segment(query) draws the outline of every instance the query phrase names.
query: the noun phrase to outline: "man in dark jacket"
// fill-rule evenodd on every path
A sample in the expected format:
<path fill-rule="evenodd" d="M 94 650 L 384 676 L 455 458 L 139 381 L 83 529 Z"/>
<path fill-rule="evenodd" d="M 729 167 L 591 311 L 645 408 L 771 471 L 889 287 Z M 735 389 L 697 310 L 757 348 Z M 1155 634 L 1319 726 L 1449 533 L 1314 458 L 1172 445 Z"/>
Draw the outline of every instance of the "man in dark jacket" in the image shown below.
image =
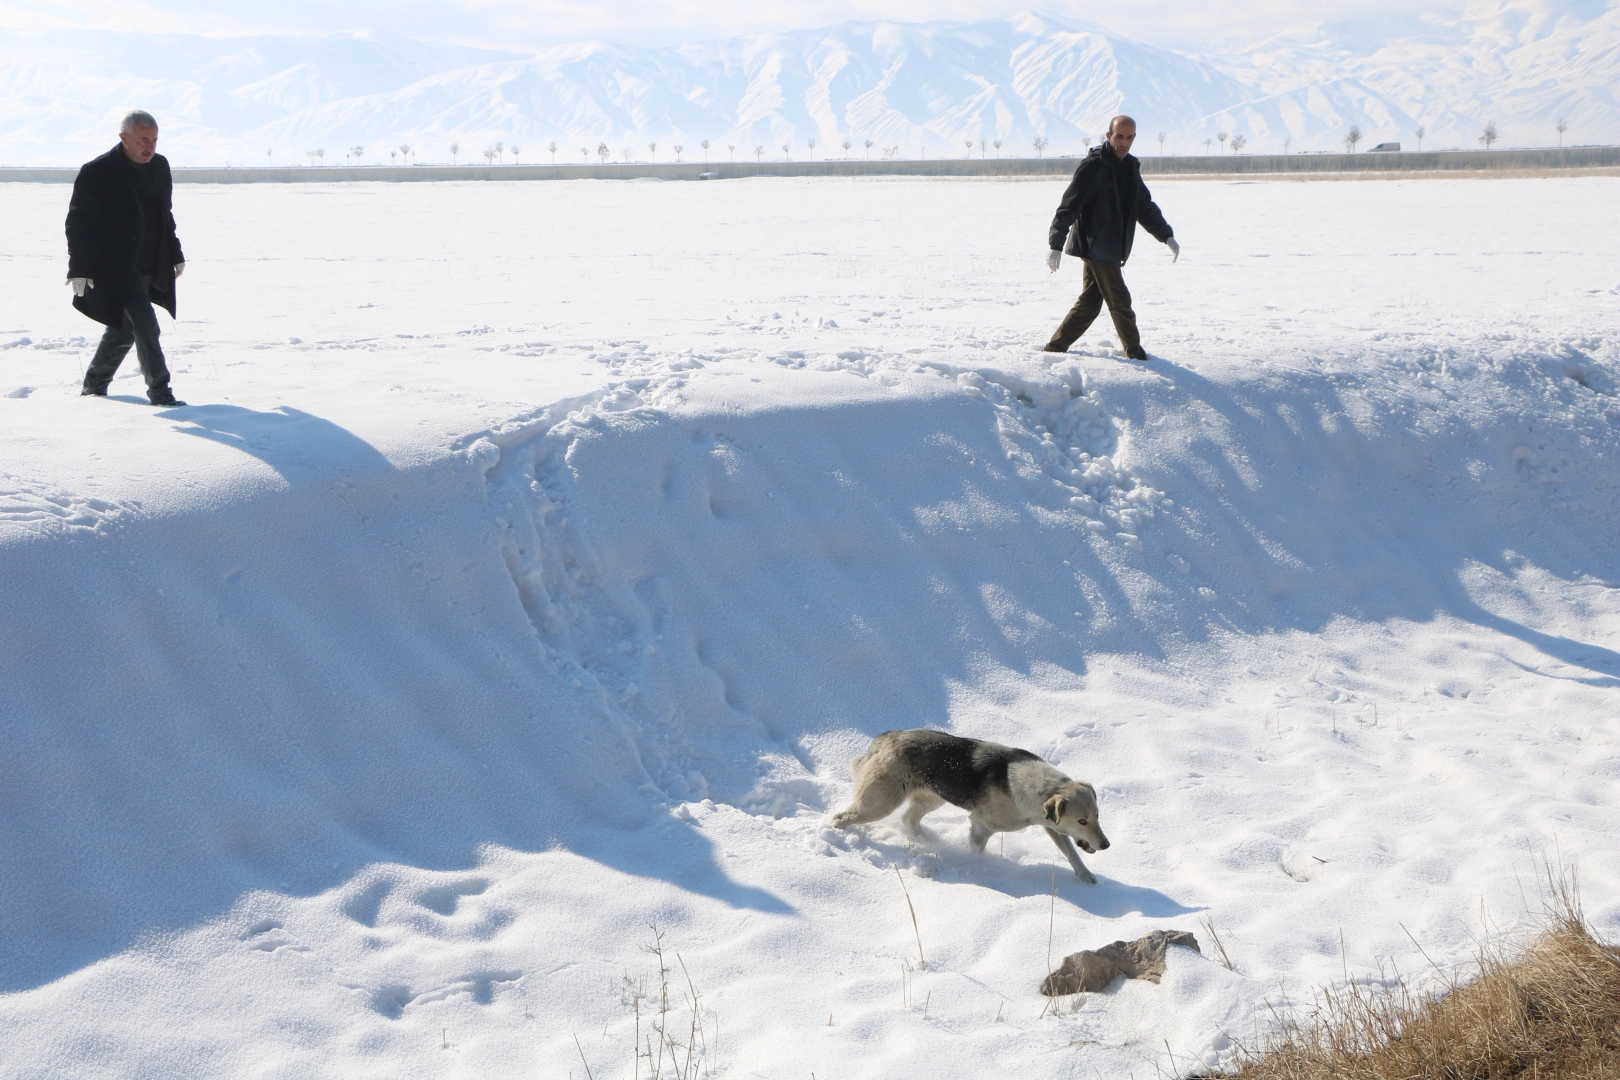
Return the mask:
<path fill-rule="evenodd" d="M 117 147 L 84 165 L 77 175 L 66 223 L 69 258 L 68 283 L 74 291 L 73 306 L 107 327 L 84 378 L 82 395 L 104 396 L 115 372 L 134 344 L 151 404 L 158 406 L 184 405 L 172 395 L 169 372 L 159 343 L 159 328 L 153 301 L 175 316 L 175 280 L 184 270 L 184 258 L 172 214 L 172 178 L 168 160 L 156 153 L 157 123 L 150 114 L 136 110 L 124 118 Z"/>
<path fill-rule="evenodd" d="M 1147 361 L 1121 270 L 1130 255 L 1137 223 L 1170 248 L 1176 259 L 1181 248 L 1141 178 L 1139 161 L 1129 152 L 1136 136 L 1136 124 L 1129 116 L 1114 116 L 1104 145 L 1094 148 L 1078 167 L 1050 225 L 1048 267 L 1055 273 L 1064 250 L 1083 259 L 1083 292 L 1043 350 L 1064 353 L 1085 332 L 1106 304 L 1127 357 Z"/>

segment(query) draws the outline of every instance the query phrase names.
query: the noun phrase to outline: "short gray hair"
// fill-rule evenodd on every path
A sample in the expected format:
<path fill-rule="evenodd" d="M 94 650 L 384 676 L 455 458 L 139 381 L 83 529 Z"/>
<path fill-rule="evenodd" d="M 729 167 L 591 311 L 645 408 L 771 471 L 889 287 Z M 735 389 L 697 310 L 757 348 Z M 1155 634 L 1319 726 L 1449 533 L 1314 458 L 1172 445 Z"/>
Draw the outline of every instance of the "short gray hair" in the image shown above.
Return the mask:
<path fill-rule="evenodd" d="M 132 110 L 124 116 L 120 126 L 120 134 L 132 133 L 136 128 L 158 128 L 157 122 L 151 114 L 143 110 Z"/>

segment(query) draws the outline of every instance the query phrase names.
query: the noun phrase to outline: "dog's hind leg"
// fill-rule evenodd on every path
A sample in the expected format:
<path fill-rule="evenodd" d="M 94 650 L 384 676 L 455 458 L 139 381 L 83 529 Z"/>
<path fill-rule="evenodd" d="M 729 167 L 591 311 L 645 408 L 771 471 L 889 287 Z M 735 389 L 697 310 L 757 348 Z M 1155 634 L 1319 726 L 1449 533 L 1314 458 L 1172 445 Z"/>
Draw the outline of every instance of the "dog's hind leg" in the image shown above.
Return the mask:
<path fill-rule="evenodd" d="M 1073 869 L 1077 878 L 1082 881 L 1089 884 L 1096 884 L 1097 880 L 1082 861 L 1078 852 L 1069 837 L 1053 829 L 1048 828 L 1044 829 L 1065 856 Z"/>
<path fill-rule="evenodd" d="M 930 790 L 924 789 L 912 792 L 910 804 L 902 819 L 903 824 L 909 834 L 916 836 L 922 831 L 921 820 L 924 816 L 945 805 L 945 800 Z"/>
<path fill-rule="evenodd" d="M 888 816 L 905 800 L 906 792 L 894 784 L 881 781 L 869 782 L 870 778 L 858 779 L 851 804 L 829 821 L 832 827 L 846 829 L 852 826 L 876 821 Z"/>

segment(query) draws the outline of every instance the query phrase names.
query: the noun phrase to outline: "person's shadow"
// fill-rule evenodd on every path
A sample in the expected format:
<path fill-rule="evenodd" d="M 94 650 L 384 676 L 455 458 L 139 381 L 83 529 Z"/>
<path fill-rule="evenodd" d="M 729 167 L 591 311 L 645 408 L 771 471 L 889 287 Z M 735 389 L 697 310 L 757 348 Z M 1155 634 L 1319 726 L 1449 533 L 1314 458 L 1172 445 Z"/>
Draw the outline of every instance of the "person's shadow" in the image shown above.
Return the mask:
<path fill-rule="evenodd" d="M 177 416 L 179 432 L 233 447 L 266 463 L 294 487 L 330 477 L 333 473 L 364 472 L 394 472 L 394 467 L 380 451 L 350 431 L 324 418 L 284 405 L 265 413 L 232 405 L 214 404 L 190 407 Z"/>

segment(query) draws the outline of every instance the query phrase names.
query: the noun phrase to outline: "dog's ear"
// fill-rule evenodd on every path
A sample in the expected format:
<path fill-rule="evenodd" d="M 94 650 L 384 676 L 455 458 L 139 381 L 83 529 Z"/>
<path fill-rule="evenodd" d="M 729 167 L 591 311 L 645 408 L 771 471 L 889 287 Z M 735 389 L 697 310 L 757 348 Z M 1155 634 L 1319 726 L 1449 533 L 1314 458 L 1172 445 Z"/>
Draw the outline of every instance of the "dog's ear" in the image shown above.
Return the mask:
<path fill-rule="evenodd" d="M 1060 820 L 1066 808 L 1067 800 L 1060 796 L 1051 796 L 1044 805 L 1045 816 L 1046 820 L 1055 823 Z"/>

